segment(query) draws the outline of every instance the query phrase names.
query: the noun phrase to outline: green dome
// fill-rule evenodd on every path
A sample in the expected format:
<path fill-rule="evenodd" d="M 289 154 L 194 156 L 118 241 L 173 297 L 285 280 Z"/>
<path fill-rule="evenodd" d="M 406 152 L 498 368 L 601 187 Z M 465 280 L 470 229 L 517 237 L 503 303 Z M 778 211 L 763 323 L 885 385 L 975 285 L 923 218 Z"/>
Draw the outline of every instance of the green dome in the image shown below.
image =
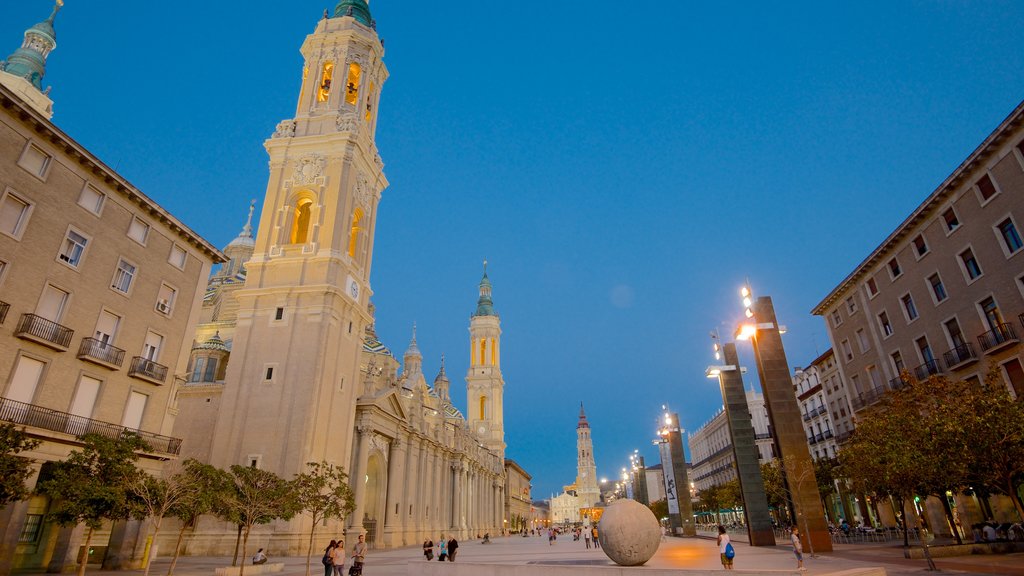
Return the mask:
<path fill-rule="evenodd" d="M 366 26 L 373 27 L 373 22 L 368 5 L 367 0 L 341 0 L 337 5 L 334 12 L 334 18 L 350 16 Z"/>
<path fill-rule="evenodd" d="M 61 3 L 57 3 L 48 19 L 33 26 L 25 31 L 25 39 L 23 45 L 8 57 L 6 62 L 0 62 L 0 69 L 12 75 L 24 78 L 31 82 L 38 90 L 42 91 L 42 79 L 45 73 L 46 58 L 56 45 L 56 35 L 53 23 L 57 13 L 61 7 Z"/>
<path fill-rule="evenodd" d="M 479 285 L 480 293 L 477 309 L 473 315 L 474 317 L 487 316 L 498 316 L 493 308 L 492 293 L 492 286 L 486 272 L 486 261 L 485 263 L 484 274 Z"/>

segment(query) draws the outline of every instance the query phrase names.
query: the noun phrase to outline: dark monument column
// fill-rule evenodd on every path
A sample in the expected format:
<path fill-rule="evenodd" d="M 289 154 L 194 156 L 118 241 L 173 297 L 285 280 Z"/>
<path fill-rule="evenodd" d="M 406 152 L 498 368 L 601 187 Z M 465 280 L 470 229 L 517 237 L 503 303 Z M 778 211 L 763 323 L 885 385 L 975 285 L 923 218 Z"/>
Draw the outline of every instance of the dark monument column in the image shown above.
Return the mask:
<path fill-rule="evenodd" d="M 646 471 L 643 456 L 637 456 L 635 475 L 637 485 L 636 492 L 636 500 L 646 506 L 650 505 L 649 497 L 646 480 Z"/>
<path fill-rule="evenodd" d="M 769 297 L 758 297 L 752 308 L 757 329 L 752 342 L 765 403 L 780 458 L 783 464 L 785 480 L 795 508 L 803 541 L 808 544 L 813 552 L 832 551 L 832 544 L 823 513 L 820 496 L 799 408 L 772 301 Z"/>
<path fill-rule="evenodd" d="M 719 378 L 725 411 L 730 433 L 736 468 L 744 503 L 749 538 L 751 546 L 774 546 L 776 543 L 758 458 L 755 435 L 739 365 L 735 344 L 726 342 L 722 348 L 726 366 L 721 367 Z"/>
<path fill-rule="evenodd" d="M 683 536 L 696 536 L 696 530 L 694 521 L 691 497 L 681 430 L 677 413 L 672 413 L 668 436 L 671 468 L 671 472 L 676 490 L 676 498 L 678 505 L 678 523 L 673 521 L 673 528 L 680 528 Z M 663 470 L 667 475 L 669 470 Z"/>

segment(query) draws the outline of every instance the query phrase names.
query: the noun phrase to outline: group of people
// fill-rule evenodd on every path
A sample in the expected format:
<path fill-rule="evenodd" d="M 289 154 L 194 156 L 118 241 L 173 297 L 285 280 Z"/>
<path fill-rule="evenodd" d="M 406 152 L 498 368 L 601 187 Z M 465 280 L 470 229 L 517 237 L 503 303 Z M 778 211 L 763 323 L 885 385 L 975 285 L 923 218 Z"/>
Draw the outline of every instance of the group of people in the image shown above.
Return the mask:
<path fill-rule="evenodd" d="M 718 529 L 717 544 L 719 548 L 720 558 L 724 569 L 729 570 L 733 570 L 733 563 L 735 555 L 735 550 L 732 545 L 726 530 L 725 526 L 719 524 Z M 797 570 L 803 571 L 806 570 L 803 564 L 802 544 L 799 533 L 798 527 L 794 525 L 790 530 L 790 539 L 797 562 Z"/>
<path fill-rule="evenodd" d="M 344 540 L 339 538 L 338 540 L 331 540 L 324 552 L 322 560 L 325 569 L 324 576 L 345 576 L 344 568 L 346 561 L 346 553 Z M 349 568 L 348 574 L 352 576 L 361 576 L 367 548 L 364 535 L 360 534 L 351 552 L 353 561 Z"/>
<path fill-rule="evenodd" d="M 442 534 L 437 546 L 438 550 L 437 557 L 438 561 L 445 561 L 454 562 L 459 545 L 458 541 L 454 536 L 447 541 Z M 423 544 L 423 555 L 428 562 L 434 558 L 434 551 L 435 545 L 433 541 L 428 539 Z M 485 536 L 489 539 L 489 534 Z"/>

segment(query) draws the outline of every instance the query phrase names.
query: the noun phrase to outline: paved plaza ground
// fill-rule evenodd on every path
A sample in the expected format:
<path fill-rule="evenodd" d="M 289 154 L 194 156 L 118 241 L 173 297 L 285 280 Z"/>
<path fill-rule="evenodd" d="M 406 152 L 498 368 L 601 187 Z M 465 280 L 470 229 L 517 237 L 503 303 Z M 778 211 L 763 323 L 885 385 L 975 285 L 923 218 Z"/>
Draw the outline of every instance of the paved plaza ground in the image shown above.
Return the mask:
<path fill-rule="evenodd" d="M 538 574 L 543 572 L 543 566 L 579 566 L 579 574 L 600 574 L 596 567 L 613 565 L 600 550 L 586 549 L 583 541 L 573 541 L 571 537 L 560 537 L 554 545 L 549 545 L 546 538 L 513 536 L 493 539 L 491 544 L 481 544 L 478 539 L 461 543 L 457 559 L 458 564 L 493 564 L 536 565 Z M 814 558 L 806 558 L 807 575 L 824 575 L 850 569 L 877 566 L 884 567 L 890 576 L 928 575 L 924 560 L 905 560 L 900 545 L 889 543 L 838 544 L 834 552 Z M 722 571 L 714 540 L 706 538 L 670 538 L 662 543 L 657 553 L 645 566 L 633 569 L 639 574 L 649 568 Z M 1009 576 L 1024 576 L 1024 554 L 938 558 L 936 564 L 945 574 L 995 574 Z M 380 551 L 368 554 L 364 574 L 368 576 L 401 576 L 418 574 L 426 563 L 418 546 Z M 795 561 L 789 546 L 755 548 L 737 541 L 736 570 L 778 571 L 795 575 Z M 213 576 L 214 568 L 230 565 L 230 558 L 186 557 L 180 559 L 175 574 L 179 576 Z M 282 562 L 286 565 L 280 576 L 305 576 L 305 557 L 275 558 L 270 562 Z M 169 563 L 167 558 L 154 561 L 150 576 L 165 576 Z M 96 576 L 138 576 L 142 571 L 103 572 L 91 570 L 87 573 Z M 322 576 L 323 570 L 318 551 L 312 559 L 311 576 Z"/>

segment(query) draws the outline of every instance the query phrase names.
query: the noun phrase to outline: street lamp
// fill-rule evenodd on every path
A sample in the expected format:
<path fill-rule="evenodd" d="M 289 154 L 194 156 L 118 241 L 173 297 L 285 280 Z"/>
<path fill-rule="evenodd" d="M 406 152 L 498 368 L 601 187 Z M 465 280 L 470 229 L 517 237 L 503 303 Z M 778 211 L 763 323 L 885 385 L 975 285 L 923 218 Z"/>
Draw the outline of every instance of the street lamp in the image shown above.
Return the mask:
<path fill-rule="evenodd" d="M 803 518 L 805 538 L 812 556 L 816 547 L 820 551 L 832 551 L 832 543 L 825 521 L 801 415 L 793 386 L 781 336 L 786 328 L 779 326 L 771 298 L 766 296 L 754 298 L 751 286 L 747 284 L 739 291 L 749 323 L 742 324 L 737 331 L 737 340 L 747 340 L 751 342 L 770 424 L 772 428 L 776 450 L 784 464 L 784 476 L 798 518 Z"/>

